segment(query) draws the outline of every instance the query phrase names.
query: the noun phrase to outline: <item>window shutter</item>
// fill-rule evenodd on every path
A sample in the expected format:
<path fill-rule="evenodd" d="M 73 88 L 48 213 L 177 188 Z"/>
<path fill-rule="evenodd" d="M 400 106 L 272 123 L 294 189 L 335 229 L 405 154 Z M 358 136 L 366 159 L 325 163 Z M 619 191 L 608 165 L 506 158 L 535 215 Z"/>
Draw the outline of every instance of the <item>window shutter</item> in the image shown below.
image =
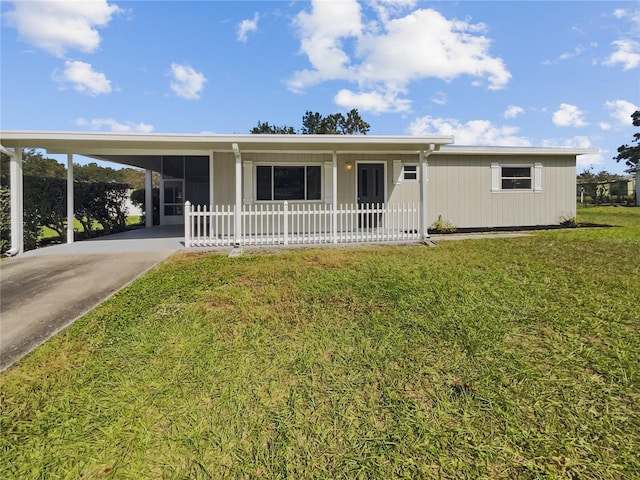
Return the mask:
<path fill-rule="evenodd" d="M 537 161 L 534 165 L 533 172 L 534 192 L 542 192 L 542 163 L 538 162 Z"/>
<path fill-rule="evenodd" d="M 500 167 L 498 162 L 491 162 L 491 192 L 500 192 Z"/>
<path fill-rule="evenodd" d="M 393 183 L 396 185 L 402 183 L 402 161 L 400 160 L 393 160 Z"/>
<path fill-rule="evenodd" d="M 253 161 L 243 161 L 243 201 L 244 205 L 253 203 Z"/>
<path fill-rule="evenodd" d="M 330 204 L 333 200 L 333 183 L 332 179 L 333 175 L 333 161 L 325 161 L 324 164 L 324 195 L 325 203 Z"/>

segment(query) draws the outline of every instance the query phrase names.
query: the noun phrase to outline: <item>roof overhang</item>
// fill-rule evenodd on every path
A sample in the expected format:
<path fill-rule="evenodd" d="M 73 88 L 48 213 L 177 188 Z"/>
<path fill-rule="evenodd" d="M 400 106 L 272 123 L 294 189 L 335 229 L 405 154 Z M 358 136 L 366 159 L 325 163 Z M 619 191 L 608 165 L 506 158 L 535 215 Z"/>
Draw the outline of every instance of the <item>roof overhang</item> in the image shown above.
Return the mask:
<path fill-rule="evenodd" d="M 551 147 L 521 147 L 501 146 L 497 147 L 491 146 L 458 146 L 448 145 L 443 147 L 434 154 L 444 155 L 448 154 L 463 155 L 488 155 L 529 156 L 542 156 L 546 155 L 563 156 L 574 156 L 588 154 L 595 154 L 600 153 L 598 149 Z"/>
<path fill-rule="evenodd" d="M 212 152 L 245 153 L 267 152 L 272 153 L 369 153 L 408 154 L 428 151 L 438 155 L 452 154 L 457 155 L 492 156 L 500 155 L 519 156 L 573 156 L 598 153 L 598 149 L 586 149 L 531 147 L 452 146 L 453 136 L 303 135 L 264 135 L 244 134 L 232 135 L 84 132 L 30 131 L 0 131 L 0 146 L 12 148 L 44 148 L 48 154 L 74 154 L 86 156 L 91 158 L 156 170 L 160 169 L 161 156 L 178 155 L 209 156 Z"/>
<path fill-rule="evenodd" d="M 52 154 L 61 153 L 71 153 L 90 156 L 109 155 L 169 155 L 173 154 L 188 155 L 207 155 L 211 152 L 233 152 L 233 145 L 236 143 L 240 152 L 274 152 L 278 151 L 319 152 L 337 152 L 341 153 L 354 152 L 417 152 L 430 149 L 431 144 L 436 148 L 453 142 L 453 136 L 373 136 L 323 135 L 261 135 L 161 134 L 85 132 L 9 131 L 2 131 L 0 135 L 0 142 L 3 146 L 15 148 L 41 148 Z"/>

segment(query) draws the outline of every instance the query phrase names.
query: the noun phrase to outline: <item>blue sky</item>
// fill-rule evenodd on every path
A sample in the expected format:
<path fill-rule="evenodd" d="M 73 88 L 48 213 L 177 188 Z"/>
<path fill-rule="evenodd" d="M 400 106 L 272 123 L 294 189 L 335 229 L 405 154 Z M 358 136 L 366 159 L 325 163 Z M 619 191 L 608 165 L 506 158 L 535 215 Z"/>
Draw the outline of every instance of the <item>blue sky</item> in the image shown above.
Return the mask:
<path fill-rule="evenodd" d="M 625 167 L 612 159 L 619 145 L 630 142 L 635 131 L 630 116 L 640 105 L 640 2 L 423 2 L 407 0 L 351 0 L 307 2 L 233 1 L 94 1 L 2 2 L 1 128 L 7 130 L 118 131 L 169 133 L 247 133 L 260 121 L 299 128 L 306 109 L 328 114 L 357 108 L 371 126 L 370 134 L 412 135 L 453 134 L 457 144 L 556 146 L 600 148 L 601 154 L 580 157 L 578 171 L 589 166 L 621 173 Z"/>

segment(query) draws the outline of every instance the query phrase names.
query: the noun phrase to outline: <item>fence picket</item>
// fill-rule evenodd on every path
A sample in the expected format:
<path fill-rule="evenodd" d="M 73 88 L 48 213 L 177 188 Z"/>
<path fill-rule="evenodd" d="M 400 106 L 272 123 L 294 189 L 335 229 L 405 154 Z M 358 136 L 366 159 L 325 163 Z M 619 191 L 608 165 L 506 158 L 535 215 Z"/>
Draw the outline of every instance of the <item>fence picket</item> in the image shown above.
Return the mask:
<path fill-rule="evenodd" d="M 420 207 L 415 203 L 383 204 L 378 203 L 366 204 L 290 204 L 286 201 L 281 204 L 264 204 L 244 205 L 239 213 L 234 205 L 195 206 L 185 202 L 185 224 L 184 231 L 186 247 L 203 246 L 225 246 L 233 244 L 235 235 L 235 218 L 238 213 L 241 217 L 239 224 L 242 230 L 238 238 L 243 245 L 308 244 L 393 241 L 419 240 L 418 226 Z"/>

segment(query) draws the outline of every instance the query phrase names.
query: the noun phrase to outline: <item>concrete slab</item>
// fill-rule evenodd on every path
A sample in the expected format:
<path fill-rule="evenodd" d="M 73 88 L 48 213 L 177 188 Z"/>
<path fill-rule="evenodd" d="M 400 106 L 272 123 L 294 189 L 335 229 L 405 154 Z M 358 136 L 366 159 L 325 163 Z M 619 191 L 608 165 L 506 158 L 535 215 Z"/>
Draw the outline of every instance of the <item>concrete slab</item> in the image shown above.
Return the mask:
<path fill-rule="evenodd" d="M 0 371 L 4 370 L 119 290 L 182 247 L 182 237 L 166 236 L 168 230 L 142 229 L 136 233 L 126 232 L 93 240 L 49 247 L 27 252 L 23 255 L 0 262 Z"/>
<path fill-rule="evenodd" d="M 26 252 L 21 257 L 67 254 L 112 253 L 169 250 L 174 251 L 184 247 L 184 227 L 180 225 L 148 228 L 142 228 L 67 244 L 54 245 Z"/>

